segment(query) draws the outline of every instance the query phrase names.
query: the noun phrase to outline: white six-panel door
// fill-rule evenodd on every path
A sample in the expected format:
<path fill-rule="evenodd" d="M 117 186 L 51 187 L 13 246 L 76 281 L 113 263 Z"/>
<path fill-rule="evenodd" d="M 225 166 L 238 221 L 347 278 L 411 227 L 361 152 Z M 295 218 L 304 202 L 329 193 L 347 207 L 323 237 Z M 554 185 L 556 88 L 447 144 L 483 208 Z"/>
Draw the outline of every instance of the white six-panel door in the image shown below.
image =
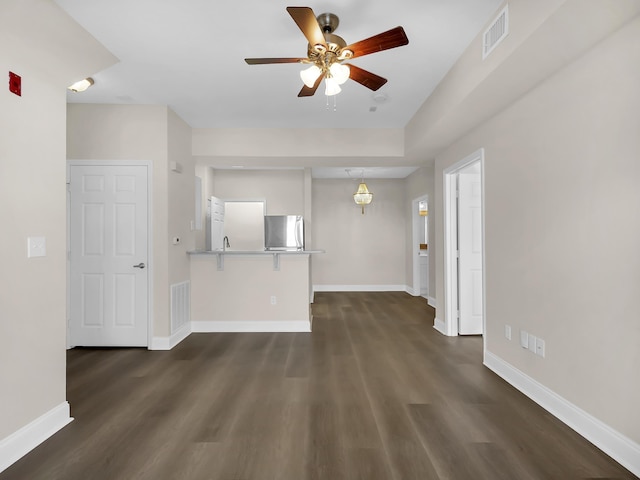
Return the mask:
<path fill-rule="evenodd" d="M 148 346 L 148 201 L 147 166 L 141 165 L 70 165 L 70 346 Z"/>
<path fill-rule="evenodd" d="M 460 173 L 458 177 L 459 196 L 458 213 L 459 265 L 459 334 L 483 334 L 483 301 L 482 244 L 482 200 L 481 175 L 477 173 Z"/>

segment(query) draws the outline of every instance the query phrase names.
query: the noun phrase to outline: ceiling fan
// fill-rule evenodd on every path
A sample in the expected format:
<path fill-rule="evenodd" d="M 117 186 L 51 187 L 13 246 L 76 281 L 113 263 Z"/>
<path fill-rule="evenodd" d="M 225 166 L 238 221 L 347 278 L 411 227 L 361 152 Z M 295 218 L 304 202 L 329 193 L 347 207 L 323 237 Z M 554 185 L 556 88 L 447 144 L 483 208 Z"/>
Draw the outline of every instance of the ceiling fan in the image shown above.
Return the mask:
<path fill-rule="evenodd" d="M 403 28 L 400 26 L 361 41 L 347 45 L 343 39 L 333 33 L 339 24 L 339 18 L 330 12 L 316 16 L 310 7 L 286 7 L 289 13 L 309 42 L 306 58 L 245 58 L 246 63 L 250 65 L 263 64 L 292 63 L 310 64 L 311 66 L 299 73 L 305 84 L 297 97 L 313 96 L 324 78 L 326 86 L 325 93 L 328 97 L 341 91 L 340 85 L 350 78 L 375 92 L 386 83 L 386 79 L 356 66 L 342 62 L 358 57 L 409 44 L 408 39 Z"/>

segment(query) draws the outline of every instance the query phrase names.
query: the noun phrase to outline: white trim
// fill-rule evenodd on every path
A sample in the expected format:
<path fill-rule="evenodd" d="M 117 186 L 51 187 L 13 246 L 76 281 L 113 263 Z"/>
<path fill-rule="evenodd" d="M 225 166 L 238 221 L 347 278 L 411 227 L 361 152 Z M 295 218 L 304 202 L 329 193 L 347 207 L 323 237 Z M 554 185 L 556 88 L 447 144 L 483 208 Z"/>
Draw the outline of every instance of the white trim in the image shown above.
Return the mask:
<path fill-rule="evenodd" d="M 483 300 L 483 332 L 486 332 L 486 299 L 485 224 L 485 204 L 484 165 L 484 148 L 480 148 L 466 157 L 449 166 L 443 170 L 444 236 L 444 320 L 446 335 L 451 336 L 458 336 L 457 299 L 458 295 L 457 288 L 458 284 L 456 258 L 454 243 L 457 236 L 457 226 L 451 221 L 455 216 L 453 210 L 456 200 L 456 189 L 454 184 L 458 171 L 476 162 L 480 162 L 481 176 L 481 191 L 482 257 L 482 273 L 483 287 L 482 292 Z M 486 335 L 483 335 L 483 350 L 486 350 Z"/>
<path fill-rule="evenodd" d="M 247 333 L 270 332 L 311 332 L 312 319 L 308 320 L 292 321 L 191 321 L 191 333 L 238 333 L 243 332 Z"/>
<path fill-rule="evenodd" d="M 615 430 L 546 387 L 494 354 L 485 350 L 484 359 L 484 365 L 578 433 L 630 471 L 636 475 L 640 476 L 640 445 Z"/>
<path fill-rule="evenodd" d="M 0 441 L 0 473 L 64 427 L 74 419 L 70 415 L 70 407 L 68 402 L 65 401 L 60 404 L 7 437 Z"/>
<path fill-rule="evenodd" d="M 420 296 L 418 291 L 417 293 L 413 287 L 407 286 L 405 286 L 405 292 L 412 296 Z"/>
<path fill-rule="evenodd" d="M 167 337 L 153 337 L 150 345 L 149 350 L 170 350 L 173 348 L 189 336 L 192 332 L 191 328 L 191 324 L 192 323 L 188 322 L 183 325 L 175 332 L 171 336 Z"/>
<path fill-rule="evenodd" d="M 431 296 L 429 296 L 428 295 L 427 300 L 428 305 L 434 308 L 436 308 L 436 303 L 437 303 L 435 298 Z"/>
<path fill-rule="evenodd" d="M 407 292 L 409 287 L 406 285 L 314 285 L 313 287 L 315 292 L 379 292 L 398 291 Z"/>
<path fill-rule="evenodd" d="M 448 335 L 446 329 L 446 327 L 445 322 L 440 319 L 436 317 L 434 320 L 434 329 L 438 331 L 440 333 L 444 335 Z"/>

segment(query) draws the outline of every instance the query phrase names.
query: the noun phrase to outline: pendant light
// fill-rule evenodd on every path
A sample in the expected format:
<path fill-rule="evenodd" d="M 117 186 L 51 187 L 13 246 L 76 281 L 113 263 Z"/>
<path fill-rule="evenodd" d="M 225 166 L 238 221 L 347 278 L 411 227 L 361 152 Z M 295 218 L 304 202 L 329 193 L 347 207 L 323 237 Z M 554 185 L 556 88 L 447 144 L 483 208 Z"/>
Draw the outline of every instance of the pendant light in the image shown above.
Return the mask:
<path fill-rule="evenodd" d="M 360 183 L 357 190 L 353 195 L 354 200 L 357 205 L 361 206 L 362 210 L 362 214 L 364 214 L 364 209 L 365 205 L 369 205 L 372 201 L 374 195 L 369 191 L 362 175 Z"/>

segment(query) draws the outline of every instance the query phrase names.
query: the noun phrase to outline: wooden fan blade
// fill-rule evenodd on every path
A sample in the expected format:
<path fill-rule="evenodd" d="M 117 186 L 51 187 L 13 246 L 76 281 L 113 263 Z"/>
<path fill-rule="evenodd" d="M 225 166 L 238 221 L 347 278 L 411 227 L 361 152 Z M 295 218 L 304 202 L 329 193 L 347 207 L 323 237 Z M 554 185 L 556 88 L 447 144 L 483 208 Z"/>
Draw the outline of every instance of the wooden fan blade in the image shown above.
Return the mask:
<path fill-rule="evenodd" d="M 305 85 L 303 87 L 300 92 L 299 91 L 298 97 L 304 97 L 313 96 L 318 88 L 321 82 L 324 77 L 324 75 L 320 75 L 316 80 L 314 86 L 310 88 Z"/>
<path fill-rule="evenodd" d="M 388 81 L 384 78 L 372 73 L 354 65 L 348 64 L 344 64 L 349 66 L 350 70 L 350 74 L 349 77 L 353 80 L 370 89 L 374 91 L 378 90 L 382 86 Z"/>
<path fill-rule="evenodd" d="M 250 65 L 265 64 L 293 63 L 301 63 L 307 60 L 306 58 L 245 58 L 245 62 Z"/>
<path fill-rule="evenodd" d="M 322 30 L 321 30 L 315 15 L 311 8 L 307 7 L 287 7 L 287 10 L 300 29 L 307 39 L 311 47 L 319 44 L 324 46 L 326 48 L 326 42 Z"/>
<path fill-rule="evenodd" d="M 390 49 L 409 44 L 409 41 L 403 28 L 400 26 L 366 39 L 352 44 L 345 47 L 341 50 L 351 50 L 353 54 L 352 58 L 358 57 L 381 51 Z"/>

